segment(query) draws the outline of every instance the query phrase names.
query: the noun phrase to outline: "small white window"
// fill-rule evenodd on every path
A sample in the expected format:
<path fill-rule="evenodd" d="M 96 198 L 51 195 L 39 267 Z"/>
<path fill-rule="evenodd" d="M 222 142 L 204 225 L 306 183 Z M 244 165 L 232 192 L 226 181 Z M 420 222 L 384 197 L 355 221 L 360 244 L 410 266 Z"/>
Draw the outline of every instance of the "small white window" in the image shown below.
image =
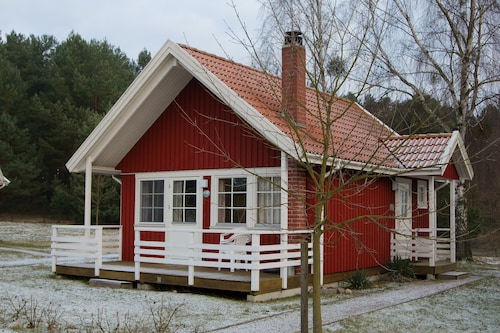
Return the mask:
<path fill-rule="evenodd" d="M 258 205 L 257 210 L 257 223 L 260 224 L 280 225 L 281 205 L 281 189 L 280 185 L 281 181 L 280 177 L 264 177 L 258 179 L 257 192 L 257 201 Z"/>
<path fill-rule="evenodd" d="M 164 180 L 144 180 L 140 182 L 140 222 L 155 223 L 164 223 Z"/>
<path fill-rule="evenodd" d="M 417 183 L 417 207 L 421 209 L 427 208 L 427 182 L 423 180 L 419 180 Z"/>

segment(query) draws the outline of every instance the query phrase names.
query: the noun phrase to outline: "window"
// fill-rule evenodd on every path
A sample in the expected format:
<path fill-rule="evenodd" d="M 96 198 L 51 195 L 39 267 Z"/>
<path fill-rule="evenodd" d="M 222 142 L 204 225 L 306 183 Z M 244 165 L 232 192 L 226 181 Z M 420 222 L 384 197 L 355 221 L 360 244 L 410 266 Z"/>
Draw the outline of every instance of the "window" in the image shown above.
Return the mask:
<path fill-rule="evenodd" d="M 173 180 L 172 199 L 172 223 L 196 223 L 197 208 L 196 205 L 197 200 L 196 195 L 196 180 Z"/>
<path fill-rule="evenodd" d="M 427 182 L 420 179 L 417 183 L 417 207 L 421 209 L 427 208 Z"/>
<path fill-rule="evenodd" d="M 164 180 L 144 180 L 140 182 L 140 196 L 141 194 L 140 203 L 140 222 L 157 222 L 161 223 L 164 222 Z"/>
<path fill-rule="evenodd" d="M 220 178 L 218 182 L 218 223 L 246 223 L 247 197 L 247 177 L 235 177 L 233 178 Z"/>
<path fill-rule="evenodd" d="M 257 184 L 257 201 L 258 205 L 257 210 L 257 224 L 267 224 L 280 225 L 281 203 L 281 182 L 280 177 L 265 177 L 263 178 L 259 178 Z"/>

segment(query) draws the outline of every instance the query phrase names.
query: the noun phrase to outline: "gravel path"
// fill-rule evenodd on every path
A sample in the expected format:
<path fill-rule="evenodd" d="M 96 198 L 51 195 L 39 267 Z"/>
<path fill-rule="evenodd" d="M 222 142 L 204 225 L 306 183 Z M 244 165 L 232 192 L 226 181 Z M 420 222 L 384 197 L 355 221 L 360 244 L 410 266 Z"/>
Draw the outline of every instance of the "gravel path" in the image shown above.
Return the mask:
<path fill-rule="evenodd" d="M 327 325 L 350 317 L 375 311 L 388 307 L 404 303 L 425 297 L 431 296 L 456 287 L 484 278 L 481 276 L 471 276 L 467 278 L 458 280 L 437 280 L 421 281 L 408 284 L 394 290 L 351 298 L 338 302 L 326 304 L 322 305 L 322 311 L 323 325 Z M 264 318 L 229 326 L 224 328 L 210 331 L 219 333 L 242 332 L 286 332 L 290 333 L 295 332 L 300 332 L 300 311 L 295 310 Z M 312 320 L 311 309 L 309 309 L 309 326 L 312 327 Z"/>

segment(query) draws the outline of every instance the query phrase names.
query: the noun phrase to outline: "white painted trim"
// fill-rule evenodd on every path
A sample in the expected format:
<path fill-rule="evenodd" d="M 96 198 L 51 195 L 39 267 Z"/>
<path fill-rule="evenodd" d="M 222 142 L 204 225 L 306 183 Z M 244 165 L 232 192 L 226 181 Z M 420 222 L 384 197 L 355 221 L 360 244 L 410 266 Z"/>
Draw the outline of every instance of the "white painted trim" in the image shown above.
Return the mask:
<path fill-rule="evenodd" d="M 437 233 L 437 191 L 435 188 L 435 177 L 431 176 L 429 180 L 429 185 L 428 189 L 429 195 L 428 202 L 429 200 L 429 213 L 428 211 L 429 220 L 430 238 L 432 246 L 431 247 L 431 254 L 429 258 L 429 266 L 434 267 L 437 259 L 436 247 Z"/>
<path fill-rule="evenodd" d="M 457 181 L 453 179 L 450 183 L 450 262 L 455 264 L 456 260 L 456 196 L 456 191 Z"/>
<path fill-rule="evenodd" d="M 84 226 L 91 226 L 91 218 L 92 196 L 92 157 L 87 155 L 85 165 L 85 192 L 84 215 Z"/>
<path fill-rule="evenodd" d="M 428 207 L 428 181 L 426 180 L 417 180 L 417 208 L 420 209 L 427 209 Z M 422 193 L 424 197 L 423 200 L 420 200 L 421 195 Z"/>

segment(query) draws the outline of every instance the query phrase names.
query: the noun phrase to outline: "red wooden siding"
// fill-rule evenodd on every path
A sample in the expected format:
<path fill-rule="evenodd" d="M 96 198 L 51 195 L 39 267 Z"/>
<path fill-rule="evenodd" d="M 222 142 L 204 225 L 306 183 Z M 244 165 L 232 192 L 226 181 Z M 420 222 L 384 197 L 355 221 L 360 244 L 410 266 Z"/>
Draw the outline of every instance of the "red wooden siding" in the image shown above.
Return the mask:
<path fill-rule="evenodd" d="M 451 163 L 447 165 L 447 166 L 444 173 L 443 172 L 443 177 L 447 179 L 453 179 L 458 180 L 459 178 L 459 176 L 455 166 Z"/>
<path fill-rule="evenodd" d="M 135 176 L 131 175 L 124 175 L 121 180 L 122 182 L 122 188 L 121 213 L 122 235 L 122 259 L 126 261 L 133 261 L 134 257 L 134 225 L 135 203 Z"/>
<path fill-rule="evenodd" d="M 423 209 L 418 207 L 418 199 L 417 194 L 418 180 L 412 180 L 412 228 L 429 228 L 429 209 L 427 208 Z M 427 192 L 427 199 L 429 198 L 429 194 Z"/>
<path fill-rule="evenodd" d="M 204 89 L 196 80 L 192 80 L 173 102 L 117 166 L 123 173 L 134 172 L 143 172 L 232 168 L 236 166 L 257 167 L 280 166 L 280 152 L 256 135 L 226 106 L 217 100 Z"/>
<path fill-rule="evenodd" d="M 192 80 L 179 95 L 174 103 L 168 106 L 164 112 L 117 166 L 124 174 L 143 172 L 212 169 L 216 168 L 251 167 L 273 167 L 280 166 L 280 152 L 249 130 L 228 107 L 216 100 L 197 81 Z M 122 180 L 122 199 L 121 222 L 123 229 L 123 260 L 133 261 L 135 198 L 135 177 L 131 175 L 123 175 Z M 203 228 L 209 228 L 210 222 L 210 199 L 203 199 Z M 205 236 L 204 241 L 212 243 L 219 241 L 219 234 Z M 153 239 L 157 235 L 148 235 Z M 207 175 L 204 179 L 212 180 Z"/>
<path fill-rule="evenodd" d="M 335 226 L 332 230 L 325 233 L 324 238 L 325 245 L 324 249 L 325 259 L 324 270 L 325 274 L 375 267 L 383 263 L 387 263 L 390 256 L 390 233 L 388 229 L 394 228 L 394 221 L 391 217 L 395 213 L 390 209 L 394 202 L 395 196 L 390 179 L 381 178 L 376 180 L 371 184 L 356 183 L 348 187 L 332 199 L 328 206 L 328 215 L 331 225 Z M 361 219 L 356 219 L 361 216 L 367 216 Z M 338 181 L 333 186 L 338 186 Z M 346 223 L 349 219 L 353 222 Z"/>

